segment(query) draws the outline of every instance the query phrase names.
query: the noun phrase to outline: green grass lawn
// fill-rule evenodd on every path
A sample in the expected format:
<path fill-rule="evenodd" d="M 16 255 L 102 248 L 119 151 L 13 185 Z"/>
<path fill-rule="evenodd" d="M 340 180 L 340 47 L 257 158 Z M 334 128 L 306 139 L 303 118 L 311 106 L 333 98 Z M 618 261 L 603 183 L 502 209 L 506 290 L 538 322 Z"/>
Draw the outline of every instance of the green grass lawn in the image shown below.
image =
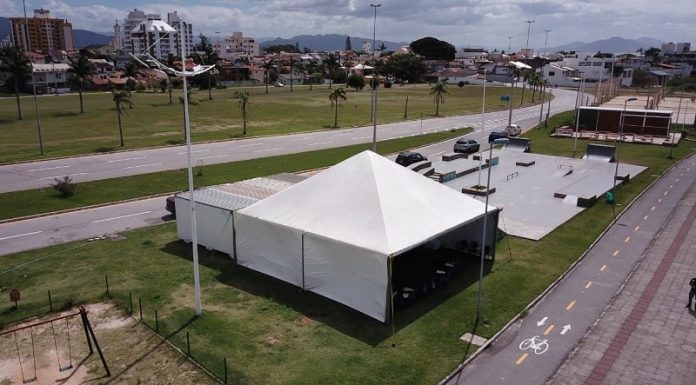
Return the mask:
<path fill-rule="evenodd" d="M 122 118 L 126 147 L 119 147 L 119 136 L 115 106 L 110 93 L 89 93 L 84 95 L 85 113 L 80 115 L 78 95 L 43 96 L 38 98 L 45 153 L 44 158 L 39 155 L 38 136 L 32 98 L 22 97 L 23 120 L 17 121 L 15 98 L 0 98 L 0 163 L 93 153 L 100 153 L 118 150 L 163 146 L 183 143 L 183 108 L 179 101 L 181 90 L 175 90 L 171 105 L 167 93 L 133 93 L 134 109 L 128 109 Z M 334 114 L 328 98 L 329 90 L 327 86 L 313 86 L 313 92 L 307 86 L 295 87 L 291 94 L 289 87 L 271 88 L 266 95 L 263 87 L 249 87 L 250 97 L 248 137 L 328 129 L 333 125 Z M 234 99 L 235 89 L 213 89 L 213 100 L 208 100 L 207 91 L 193 91 L 193 97 L 200 105 L 190 107 L 193 142 L 228 140 L 242 137 L 242 123 L 238 100 Z M 378 124 L 432 117 L 436 109 L 427 85 L 413 85 L 379 90 Z M 476 86 L 459 87 L 450 84 L 444 103 L 440 105 L 440 116 L 459 115 L 478 112 L 481 108 L 482 87 Z M 371 92 L 348 90 L 338 117 L 339 128 L 369 125 L 371 113 Z M 487 110 L 505 109 L 507 104 L 500 101 L 500 96 L 509 93 L 509 88 L 487 87 Z M 530 105 L 532 94 L 528 89 L 525 94 L 525 105 Z M 520 101 L 521 90 L 516 88 L 514 100 Z M 404 118 L 407 97 L 408 101 L 408 116 Z"/>
<path fill-rule="evenodd" d="M 185 350 L 185 333 L 190 332 L 192 355 L 219 376 L 223 374 L 222 359 L 227 357 L 231 384 L 433 384 L 442 379 L 469 353 L 474 352 L 459 337 L 474 327 L 478 267 L 475 259 L 469 262 L 466 272 L 454 282 L 413 306 L 397 313 L 394 335 L 391 328 L 334 302 L 234 264 L 227 256 L 201 249 L 201 276 L 204 312 L 201 318 L 193 318 L 193 303 L 190 246 L 177 240 L 174 223 L 124 233 L 120 238 L 61 245 L 0 258 L 0 288 L 21 288 L 24 297 L 18 310 L 12 310 L 8 302 L 0 302 L 0 324 L 6 324 L 48 310 L 47 291 L 51 290 L 55 308 L 101 299 L 105 294 L 104 275 L 108 274 L 112 297 L 126 312 L 130 307 L 127 294 L 132 293 L 137 313 L 138 298 L 143 300 L 145 322 L 154 327 L 154 311 L 158 311 L 161 332 Z M 499 330 L 575 261 L 613 218 L 610 207 L 602 201 L 537 242 L 510 237 L 498 244 L 499 253 L 484 280 L 483 321 L 475 333 L 488 338 Z M 621 145 L 621 160 L 648 166 L 647 170 L 617 190 L 618 209 L 622 208 L 670 165 L 665 148 L 645 145 Z M 548 138 L 548 129 L 530 131 L 535 153 L 572 154 L 572 140 Z M 693 144 L 684 142 L 674 150 L 675 161 L 694 151 Z M 568 114 L 554 117 L 553 123 L 568 119 Z"/>

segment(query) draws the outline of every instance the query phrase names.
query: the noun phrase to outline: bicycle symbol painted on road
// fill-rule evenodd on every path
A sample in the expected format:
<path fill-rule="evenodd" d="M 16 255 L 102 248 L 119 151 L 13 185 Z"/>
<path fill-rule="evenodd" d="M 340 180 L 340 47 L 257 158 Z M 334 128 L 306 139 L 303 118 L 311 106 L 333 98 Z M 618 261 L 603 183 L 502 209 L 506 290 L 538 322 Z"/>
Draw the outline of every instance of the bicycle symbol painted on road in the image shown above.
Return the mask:
<path fill-rule="evenodd" d="M 518 347 L 522 350 L 533 349 L 534 353 L 538 355 L 545 353 L 549 347 L 546 339 L 542 339 L 537 336 L 533 336 L 535 337 L 523 340 Z"/>

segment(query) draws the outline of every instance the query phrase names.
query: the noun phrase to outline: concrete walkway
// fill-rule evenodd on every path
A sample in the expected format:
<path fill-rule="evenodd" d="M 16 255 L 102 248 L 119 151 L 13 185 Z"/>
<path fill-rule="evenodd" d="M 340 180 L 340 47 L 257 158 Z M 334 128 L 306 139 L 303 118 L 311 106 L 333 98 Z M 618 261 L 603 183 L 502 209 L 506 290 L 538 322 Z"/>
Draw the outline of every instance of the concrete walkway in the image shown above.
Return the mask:
<path fill-rule="evenodd" d="M 696 184 L 692 183 L 690 188 L 647 250 L 643 258 L 622 290 L 566 360 L 549 383 L 554 384 L 696 384 L 696 365 L 694 361 L 696 350 L 696 312 L 685 308 L 690 279 L 696 276 Z M 696 161 L 691 160 L 682 165 L 683 171 L 674 177 L 674 181 L 696 169 Z"/>

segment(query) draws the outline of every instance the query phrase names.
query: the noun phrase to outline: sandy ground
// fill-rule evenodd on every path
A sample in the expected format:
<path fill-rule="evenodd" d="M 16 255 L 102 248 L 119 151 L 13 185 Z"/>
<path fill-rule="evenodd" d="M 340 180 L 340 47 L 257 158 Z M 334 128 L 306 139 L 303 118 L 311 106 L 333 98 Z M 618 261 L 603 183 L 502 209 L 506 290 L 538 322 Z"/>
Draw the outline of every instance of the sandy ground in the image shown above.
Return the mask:
<path fill-rule="evenodd" d="M 16 332 L 16 339 L 14 334 L 0 336 L 0 385 L 23 384 L 25 380 L 36 378 L 30 384 L 59 384 L 66 385 L 87 383 L 92 384 L 218 384 L 214 380 L 201 371 L 149 329 L 130 317 L 126 317 L 110 303 L 87 305 L 88 316 L 111 371 L 111 377 L 107 377 L 97 353 L 89 355 L 84 330 L 79 316 L 35 327 Z M 27 323 L 13 326 L 13 328 L 38 322 L 43 319 L 34 319 Z M 75 309 L 60 314 L 76 313 Z M 34 349 L 32 354 L 32 338 Z"/>
<path fill-rule="evenodd" d="M 696 111 L 696 98 L 692 99 L 691 97 L 687 96 L 681 98 L 677 96 L 668 96 L 660 101 L 659 110 L 669 110 L 673 111 L 672 122 L 673 125 L 678 124 L 680 127 L 682 124 L 689 125 L 693 124 Z M 625 103 L 628 109 L 634 108 L 639 109 L 646 108 L 648 94 L 634 96 L 637 100 Z M 625 102 L 630 96 L 619 96 L 607 101 L 601 105 L 604 107 L 619 108 L 623 108 Z"/>

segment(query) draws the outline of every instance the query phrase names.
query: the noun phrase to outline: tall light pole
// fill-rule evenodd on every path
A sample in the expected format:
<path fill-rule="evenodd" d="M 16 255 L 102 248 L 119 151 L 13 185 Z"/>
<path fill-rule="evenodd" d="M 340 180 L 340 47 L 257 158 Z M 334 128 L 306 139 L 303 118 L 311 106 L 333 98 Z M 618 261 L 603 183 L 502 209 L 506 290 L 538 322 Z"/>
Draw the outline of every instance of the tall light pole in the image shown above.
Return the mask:
<path fill-rule="evenodd" d="M 377 88 L 379 84 L 378 80 L 376 77 L 377 72 L 376 69 L 377 60 L 376 59 L 376 24 L 377 8 L 382 6 L 379 4 L 370 4 L 370 7 L 374 8 L 373 35 L 372 51 L 373 57 L 373 66 L 372 89 L 372 110 L 373 132 L 373 138 L 372 151 L 376 153 L 377 149 L 376 143 L 377 141 Z"/>
<path fill-rule="evenodd" d="M 509 101 L 508 125 L 509 127 L 512 123 L 512 106 L 514 89 L 515 79 L 515 66 L 508 63 L 509 68 L 510 66 L 511 76 L 511 85 L 510 90 Z"/>
<path fill-rule="evenodd" d="M 511 39 L 514 37 L 512 36 L 507 36 L 508 42 L 508 49 L 507 54 L 510 55 L 511 47 Z"/>
<path fill-rule="evenodd" d="M 527 56 L 529 52 L 529 39 L 531 24 L 535 22 L 534 20 L 528 20 L 524 22 L 528 24 L 528 29 L 527 36 L 525 52 L 525 58 L 529 59 Z"/>
<path fill-rule="evenodd" d="M 481 124 L 481 130 L 483 133 L 485 126 L 484 128 L 485 122 L 485 116 L 486 82 L 486 69 L 484 69 L 483 86 L 482 106 L 481 119 L 482 117 Z M 479 153 L 479 158 L 478 177 L 478 181 L 477 185 L 481 187 L 481 181 L 482 159 L 482 155 L 483 154 Z"/>
<path fill-rule="evenodd" d="M 481 246 L 479 278 L 477 298 L 476 317 L 476 324 L 479 324 L 481 313 L 482 290 L 485 256 L 487 237 L 487 224 L 489 196 L 491 172 L 492 154 L 492 149 L 495 144 L 504 144 L 510 141 L 506 138 L 499 138 L 489 142 L 490 148 L 489 148 L 488 171 L 485 200 L 483 225 Z"/>
<path fill-rule="evenodd" d="M 545 31 L 544 29 L 545 35 L 545 39 L 544 52 L 544 56 L 546 56 L 547 52 L 548 34 L 553 30 L 547 29 Z"/>
<path fill-rule="evenodd" d="M 624 103 L 623 109 L 620 117 L 619 130 L 619 141 L 616 146 L 614 156 L 616 165 L 615 170 L 613 185 L 611 191 L 615 200 L 615 194 L 616 182 L 618 175 L 619 162 L 618 153 L 619 145 L 623 139 L 623 135 L 625 119 L 624 116 L 626 111 L 627 103 L 631 101 L 636 101 L 638 98 L 633 97 L 631 98 L 627 98 Z"/>
<path fill-rule="evenodd" d="M 584 72 L 581 72 L 581 82 L 578 91 L 576 95 L 576 119 L 575 130 L 573 150 L 573 157 L 574 159 L 576 154 L 577 148 L 577 144 L 579 132 L 579 115 L 580 117 L 579 105 L 582 104 L 582 94 L 584 82 Z M 580 98 L 580 103 L 578 101 Z"/>
<path fill-rule="evenodd" d="M 32 51 L 31 44 L 31 40 L 29 36 L 29 27 L 26 13 L 26 9 L 25 0 L 23 0 L 24 24 L 24 36 L 27 47 L 29 52 L 31 67 L 31 78 L 33 94 L 33 98 L 35 110 L 35 118 L 38 135 L 40 151 L 40 155 L 44 155 L 43 137 L 41 128 L 40 119 L 36 89 L 35 76 L 34 72 Z"/>

